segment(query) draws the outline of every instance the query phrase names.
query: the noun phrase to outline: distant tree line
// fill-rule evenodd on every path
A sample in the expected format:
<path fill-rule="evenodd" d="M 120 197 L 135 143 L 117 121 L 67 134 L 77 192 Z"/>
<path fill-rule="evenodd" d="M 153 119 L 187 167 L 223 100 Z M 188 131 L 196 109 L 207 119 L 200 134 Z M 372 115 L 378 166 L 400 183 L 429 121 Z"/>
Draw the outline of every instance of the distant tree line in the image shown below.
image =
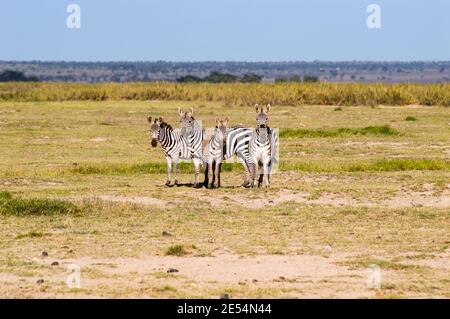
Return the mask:
<path fill-rule="evenodd" d="M 445 83 L 450 82 L 450 61 L 406 62 L 375 62 L 367 61 L 333 62 L 322 61 L 306 62 L 299 61 L 295 62 L 171 62 L 164 61 L 146 62 L 84 62 L 0 61 L 0 73 L 5 70 L 18 72 L 22 72 L 23 77 L 19 74 L 3 74 L 4 81 L 17 80 L 31 80 L 69 82 L 145 82 L 158 81 L 201 82 L 272 82 L 276 80 L 280 82 L 314 82 L 316 77 L 322 82 L 424 82 Z M 307 75 L 300 79 L 299 75 Z"/>
<path fill-rule="evenodd" d="M 294 76 L 286 78 L 279 78 L 275 79 L 275 83 L 295 82 L 319 82 L 319 78 L 317 76 L 305 75 L 302 80 L 300 76 Z"/>
<path fill-rule="evenodd" d="M 186 83 L 191 82 L 198 83 L 202 82 L 211 83 L 232 83 L 236 82 L 249 83 L 260 83 L 263 77 L 256 74 L 246 74 L 241 78 L 235 75 L 228 73 L 223 73 L 214 71 L 208 76 L 204 77 L 200 77 L 192 75 L 187 75 L 176 79 L 177 82 L 182 83 Z"/>
<path fill-rule="evenodd" d="M 39 79 L 35 77 L 27 77 L 23 72 L 8 70 L 6 70 L 0 73 L 0 82 L 14 82 L 12 81 L 21 82 L 28 82 L 35 81 L 33 82 L 39 81 Z"/>

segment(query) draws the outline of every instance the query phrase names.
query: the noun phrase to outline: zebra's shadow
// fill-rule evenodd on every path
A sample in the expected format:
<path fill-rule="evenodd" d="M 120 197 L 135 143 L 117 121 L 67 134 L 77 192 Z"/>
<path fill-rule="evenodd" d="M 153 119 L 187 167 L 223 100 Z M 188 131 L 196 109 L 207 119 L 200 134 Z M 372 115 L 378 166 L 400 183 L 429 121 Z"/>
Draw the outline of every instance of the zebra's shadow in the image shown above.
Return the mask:
<path fill-rule="evenodd" d="M 162 185 L 159 187 L 166 188 L 176 188 L 183 187 L 190 188 L 194 188 L 194 183 L 179 183 L 176 185 L 173 184 L 169 185 Z M 219 188 L 216 189 L 235 189 L 242 188 L 242 186 L 236 186 L 238 185 L 232 186 L 234 185 L 231 185 L 227 186 L 222 186 Z M 208 189 L 207 187 L 203 185 L 202 187 L 198 188 L 199 189 Z"/>

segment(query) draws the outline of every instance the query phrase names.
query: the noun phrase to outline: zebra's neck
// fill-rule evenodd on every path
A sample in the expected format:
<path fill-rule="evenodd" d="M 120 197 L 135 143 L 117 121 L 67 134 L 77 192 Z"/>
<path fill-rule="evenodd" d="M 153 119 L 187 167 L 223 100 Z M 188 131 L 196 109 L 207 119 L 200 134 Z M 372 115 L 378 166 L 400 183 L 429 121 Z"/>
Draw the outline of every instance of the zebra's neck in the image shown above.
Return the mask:
<path fill-rule="evenodd" d="M 201 140 L 203 136 L 203 130 L 202 128 L 197 121 L 194 121 L 192 134 L 188 137 L 189 143 L 192 145 L 194 145 L 196 141 Z"/>
<path fill-rule="evenodd" d="M 161 144 L 164 149 L 168 147 L 173 139 L 173 132 L 170 128 L 166 127 L 162 127 L 164 128 L 161 128 L 163 134 L 162 135 L 160 131 L 159 139 Z"/>
<path fill-rule="evenodd" d="M 265 128 L 257 128 L 256 132 L 257 134 L 257 140 L 260 142 L 265 143 L 269 140 L 268 135 L 269 137 L 269 128 L 267 127 Z"/>
<path fill-rule="evenodd" d="M 219 149 L 221 149 L 223 145 L 223 141 L 221 137 L 219 135 L 215 134 L 211 144 L 212 148 L 216 150 Z"/>

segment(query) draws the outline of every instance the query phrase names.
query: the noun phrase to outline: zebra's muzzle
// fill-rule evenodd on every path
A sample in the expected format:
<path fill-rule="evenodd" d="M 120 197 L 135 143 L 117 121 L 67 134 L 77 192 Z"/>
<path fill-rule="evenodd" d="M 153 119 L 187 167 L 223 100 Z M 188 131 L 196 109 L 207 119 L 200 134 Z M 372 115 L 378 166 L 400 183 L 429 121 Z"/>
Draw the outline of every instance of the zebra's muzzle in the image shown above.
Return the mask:
<path fill-rule="evenodd" d="M 156 147 L 157 145 L 157 139 L 152 139 L 151 141 L 151 145 L 152 147 Z"/>

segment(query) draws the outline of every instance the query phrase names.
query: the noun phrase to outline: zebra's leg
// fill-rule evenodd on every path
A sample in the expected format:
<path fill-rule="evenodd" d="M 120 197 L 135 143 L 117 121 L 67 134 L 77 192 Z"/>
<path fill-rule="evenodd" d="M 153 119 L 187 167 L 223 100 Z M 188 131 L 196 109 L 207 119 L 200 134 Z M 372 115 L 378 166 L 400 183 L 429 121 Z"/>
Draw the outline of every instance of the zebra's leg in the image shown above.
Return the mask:
<path fill-rule="evenodd" d="M 208 172 L 208 168 L 209 166 L 207 162 L 205 162 L 203 163 L 204 179 L 203 185 L 206 189 L 208 187 L 209 177 Z"/>
<path fill-rule="evenodd" d="M 214 161 L 210 161 L 208 164 L 208 174 L 210 178 L 208 185 L 208 188 L 213 188 L 214 182 Z"/>
<path fill-rule="evenodd" d="M 258 188 L 262 187 L 263 180 L 265 172 L 265 165 L 264 163 L 260 163 L 263 165 L 259 165 L 259 175 L 258 184 Z"/>
<path fill-rule="evenodd" d="M 214 181 L 212 185 L 213 188 L 217 188 L 220 187 L 220 167 L 221 163 L 217 161 L 215 161 L 214 174 Z"/>
<path fill-rule="evenodd" d="M 170 185 L 171 176 L 172 160 L 170 157 L 166 157 L 167 165 L 167 177 L 165 185 L 168 186 Z"/>
<path fill-rule="evenodd" d="M 199 168 L 201 160 L 200 158 L 195 158 L 193 159 L 194 165 L 194 171 L 195 177 L 194 188 L 201 188 L 202 186 L 203 185 L 199 183 Z"/>
<path fill-rule="evenodd" d="M 270 187 L 270 176 L 272 172 L 272 161 L 269 162 L 269 163 L 267 175 L 267 182 L 266 187 Z"/>
<path fill-rule="evenodd" d="M 249 187 L 250 183 L 249 178 L 250 180 L 250 169 L 249 165 L 251 165 L 250 163 L 246 163 L 245 159 L 238 157 L 239 161 L 240 161 L 244 168 L 244 180 L 242 184 L 243 187 Z"/>
<path fill-rule="evenodd" d="M 271 162 L 269 161 L 270 162 L 266 163 L 264 175 L 265 175 L 266 188 L 269 188 L 270 186 L 270 182 L 271 166 Z"/>
<path fill-rule="evenodd" d="M 173 170 L 174 182 L 174 186 L 178 186 L 177 173 L 177 168 L 179 161 L 179 159 L 178 158 L 174 158 L 173 161 Z"/>
<path fill-rule="evenodd" d="M 218 188 L 222 187 L 221 186 L 221 175 L 222 161 L 219 165 L 219 169 L 218 182 Z"/>

